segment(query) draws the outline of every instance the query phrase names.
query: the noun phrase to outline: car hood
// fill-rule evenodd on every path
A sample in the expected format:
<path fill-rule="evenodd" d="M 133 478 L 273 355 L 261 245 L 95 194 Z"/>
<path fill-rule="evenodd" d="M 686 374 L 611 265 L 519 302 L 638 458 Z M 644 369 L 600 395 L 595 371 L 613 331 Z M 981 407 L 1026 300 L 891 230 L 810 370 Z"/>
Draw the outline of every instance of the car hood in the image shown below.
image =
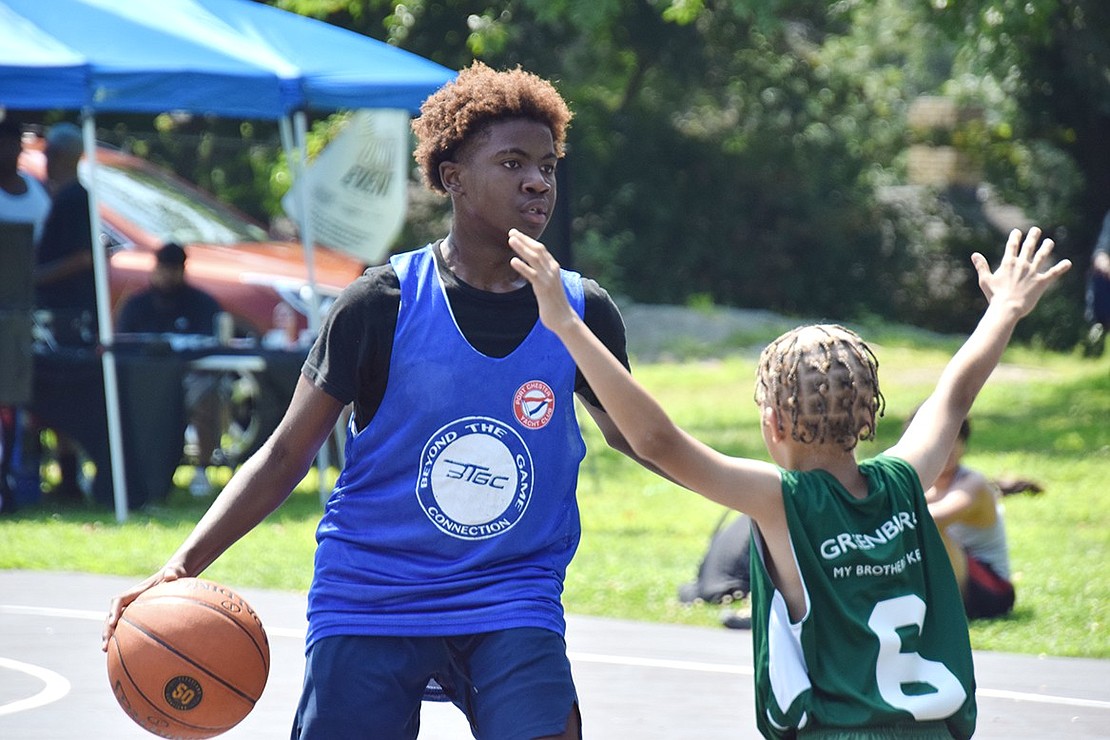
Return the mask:
<path fill-rule="evenodd" d="M 238 282 L 246 284 L 299 286 L 308 283 L 307 258 L 303 247 L 299 242 L 273 241 L 223 245 L 196 243 L 185 245 L 188 253 L 188 269 L 190 276 L 201 280 L 237 277 Z M 324 247 L 316 247 L 312 252 L 314 275 L 317 286 L 336 293 L 362 274 L 367 266 L 361 260 Z M 112 263 L 124 268 L 133 262 L 153 265 L 153 254 L 148 252 L 124 252 L 113 255 Z"/>
<path fill-rule="evenodd" d="M 238 269 L 242 282 L 253 283 L 289 279 L 293 281 L 308 281 L 308 258 L 303 245 L 298 242 L 266 242 L 241 244 L 231 246 L 198 244 L 191 245 L 190 253 L 198 258 L 194 262 L 220 264 L 225 271 L 234 267 Z M 317 246 L 310 252 L 316 285 L 341 289 L 361 275 L 366 268 L 365 263 L 358 259 L 333 250 Z"/>

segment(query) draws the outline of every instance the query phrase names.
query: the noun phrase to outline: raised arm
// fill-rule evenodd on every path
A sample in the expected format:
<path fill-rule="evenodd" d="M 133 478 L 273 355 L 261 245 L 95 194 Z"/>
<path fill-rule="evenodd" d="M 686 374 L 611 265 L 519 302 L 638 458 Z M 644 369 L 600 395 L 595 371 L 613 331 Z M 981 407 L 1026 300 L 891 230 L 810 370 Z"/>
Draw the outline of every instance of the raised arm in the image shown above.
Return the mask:
<path fill-rule="evenodd" d="M 284 418 L 260 450 L 250 457 L 231 479 L 183 543 L 160 570 L 113 599 L 102 637 L 102 647 L 106 647 L 123 609 L 144 591 L 164 581 L 198 576 L 224 552 L 276 509 L 304 477 L 316 453 L 332 430 L 343 405 L 302 375 Z"/>
<path fill-rule="evenodd" d="M 918 410 L 901 438 L 887 453 L 904 459 L 914 466 L 924 487 L 928 488 L 942 470 L 961 423 L 970 410 L 973 402 L 1000 359 L 1019 320 L 1030 312 L 1047 289 L 1071 267 L 1069 259 L 1051 264 L 1051 255 L 1055 243 L 1050 239 L 1041 240 L 1041 230 L 1033 226 L 1025 236 L 1017 228 L 1010 233 L 1000 266 L 992 273 L 985 257 L 977 252 L 972 257 L 979 285 L 990 303 L 976 328 L 946 366 L 933 392 Z"/>
<path fill-rule="evenodd" d="M 630 374 L 592 333 L 567 302 L 557 263 L 542 244 L 513 229 L 509 234 L 509 243 L 517 255 L 512 261 L 513 267 L 533 285 L 537 298 L 541 320 L 565 345 L 608 414 L 636 455 L 674 481 L 715 501 L 750 514 L 758 521 L 777 509 L 781 511 L 781 483 L 778 469 L 769 463 L 724 455 L 695 439 L 675 424 L 659 404 Z"/>

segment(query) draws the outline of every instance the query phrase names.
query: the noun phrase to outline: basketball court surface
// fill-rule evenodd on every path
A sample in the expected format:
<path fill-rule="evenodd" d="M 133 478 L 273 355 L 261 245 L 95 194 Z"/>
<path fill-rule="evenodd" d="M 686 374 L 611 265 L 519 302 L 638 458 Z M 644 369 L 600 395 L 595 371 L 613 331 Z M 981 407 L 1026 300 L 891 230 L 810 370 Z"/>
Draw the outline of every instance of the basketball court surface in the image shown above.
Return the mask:
<path fill-rule="evenodd" d="M 701 740 L 705 738 L 755 738 L 750 634 L 744 631 L 654 624 L 570 615 L 567 640 L 580 697 L 585 738 L 592 740 Z M 122 740 L 154 737 L 135 725 L 118 706 L 108 685 L 105 657 L 100 648 L 101 625 L 111 598 L 135 579 L 84 574 L 1 571 L 0 576 L 0 738 L 7 740 Z M 1110 660 L 1076 659 L 976 652 L 979 717 L 976 739 L 1110 738 Z M 244 589 L 240 592 L 262 617 L 270 639 L 272 664 L 267 688 L 253 712 L 239 725 L 220 737 L 259 740 L 287 738 L 302 679 L 305 599 L 300 594 Z M 462 740 L 471 737 L 460 712 L 448 704 L 424 703 L 420 740 Z"/>

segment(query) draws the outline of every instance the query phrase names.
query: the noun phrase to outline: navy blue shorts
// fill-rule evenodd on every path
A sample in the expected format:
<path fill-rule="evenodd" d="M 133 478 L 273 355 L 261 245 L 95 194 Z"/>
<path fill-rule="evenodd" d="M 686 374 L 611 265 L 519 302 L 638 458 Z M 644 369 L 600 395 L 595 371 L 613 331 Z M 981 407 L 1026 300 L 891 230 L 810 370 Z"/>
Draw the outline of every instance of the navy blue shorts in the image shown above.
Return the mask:
<path fill-rule="evenodd" d="M 430 679 L 442 687 L 448 699 L 465 712 L 475 738 L 482 740 L 528 740 L 564 733 L 571 710 L 577 711 L 577 699 L 564 639 L 558 633 L 536 628 L 520 628 L 488 633 L 449 637 L 339 636 L 324 638 L 314 643 L 307 653 L 304 685 L 291 736 L 292 740 L 336 740 L 373 737 L 379 740 L 414 740 L 419 732 L 421 702 Z"/>

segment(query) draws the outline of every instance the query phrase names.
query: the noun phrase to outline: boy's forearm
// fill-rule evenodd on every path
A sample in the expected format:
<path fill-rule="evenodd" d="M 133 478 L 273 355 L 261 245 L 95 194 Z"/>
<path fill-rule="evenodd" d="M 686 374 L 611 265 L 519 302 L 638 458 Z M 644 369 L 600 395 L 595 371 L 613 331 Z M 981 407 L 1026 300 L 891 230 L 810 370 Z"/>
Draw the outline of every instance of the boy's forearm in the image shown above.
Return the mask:
<path fill-rule="evenodd" d="M 656 431 L 670 427 L 670 419 L 655 399 L 633 379 L 628 371 L 579 318 L 572 322 L 560 327 L 556 333 L 569 351 L 589 385 L 636 454 L 647 461 L 651 459 L 651 441 Z"/>
<path fill-rule="evenodd" d="M 629 403 L 628 394 L 635 389 L 621 388 L 625 379 L 621 376 L 627 372 L 580 318 L 576 318 L 558 329 L 557 335 L 569 352 L 591 388 L 611 417 L 619 422 L 620 416 L 618 408 Z"/>
<path fill-rule="evenodd" d="M 978 394 L 997 365 L 1011 338 L 1013 331 L 1021 317 L 1021 313 L 1009 306 L 991 304 L 987 309 L 973 332 L 949 362 L 938 381 L 934 395 L 945 399 L 956 414 L 966 415 Z"/>

